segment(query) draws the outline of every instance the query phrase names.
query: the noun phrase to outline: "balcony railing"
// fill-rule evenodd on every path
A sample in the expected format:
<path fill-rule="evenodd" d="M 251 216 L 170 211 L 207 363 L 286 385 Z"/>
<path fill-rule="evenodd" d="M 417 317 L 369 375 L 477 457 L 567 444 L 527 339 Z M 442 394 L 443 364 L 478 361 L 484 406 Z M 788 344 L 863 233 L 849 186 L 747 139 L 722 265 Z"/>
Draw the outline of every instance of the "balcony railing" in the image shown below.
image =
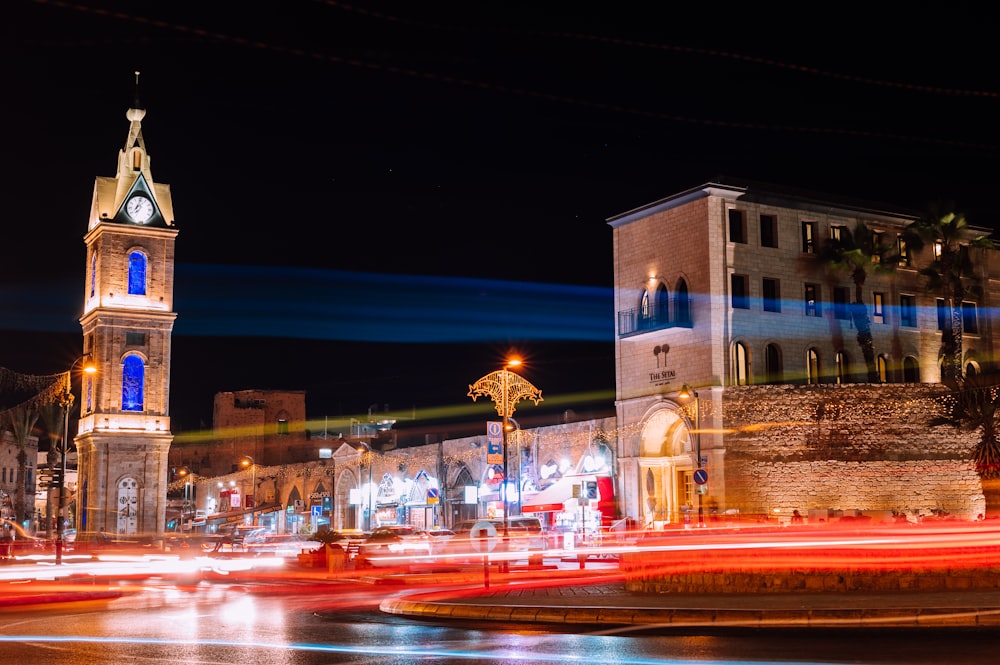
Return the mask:
<path fill-rule="evenodd" d="M 692 322 L 689 316 L 681 320 L 671 319 L 666 311 L 643 312 L 639 307 L 618 312 L 618 327 L 619 335 L 623 337 L 650 331 L 678 327 L 688 328 L 692 327 Z"/>

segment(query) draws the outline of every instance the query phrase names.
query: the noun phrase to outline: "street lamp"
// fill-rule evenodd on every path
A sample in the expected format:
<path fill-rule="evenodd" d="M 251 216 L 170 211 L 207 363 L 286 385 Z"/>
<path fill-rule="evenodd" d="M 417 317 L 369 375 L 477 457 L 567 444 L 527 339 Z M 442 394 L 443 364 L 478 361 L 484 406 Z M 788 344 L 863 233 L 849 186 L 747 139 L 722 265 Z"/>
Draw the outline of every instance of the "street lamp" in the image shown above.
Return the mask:
<path fill-rule="evenodd" d="M 72 372 L 79 363 L 83 363 L 83 371 L 88 374 L 94 374 L 97 370 L 96 366 L 89 362 L 91 358 L 88 354 L 76 359 L 65 373 L 65 384 L 63 393 L 59 397 L 59 406 L 63 409 L 64 421 L 64 435 L 60 452 L 60 471 L 57 484 L 56 537 L 55 550 L 56 556 L 55 561 L 56 565 L 61 565 L 64 545 L 64 505 L 65 483 L 67 464 L 67 453 L 69 442 L 69 414 L 74 401 L 74 396 L 72 392 Z"/>
<path fill-rule="evenodd" d="M 184 490 L 181 514 L 177 531 L 183 531 L 184 519 L 188 512 L 189 503 L 190 471 L 187 467 L 181 467 L 177 469 L 177 475 L 185 479 Z"/>
<path fill-rule="evenodd" d="M 504 509 L 503 532 L 504 551 L 508 550 L 509 540 L 508 474 L 508 448 L 507 443 L 510 418 L 515 410 L 517 402 L 523 399 L 531 399 L 536 405 L 543 400 L 541 392 L 529 382 L 517 374 L 509 371 L 508 367 L 521 365 L 520 359 L 509 359 L 500 370 L 491 373 L 481 378 L 469 387 L 468 395 L 475 401 L 479 396 L 488 396 L 494 401 L 498 414 L 502 419 L 502 459 L 503 467 L 502 498 Z M 505 559 L 502 563 L 503 570 L 508 567 Z"/>
<path fill-rule="evenodd" d="M 364 529 L 367 533 L 371 531 L 372 513 L 374 507 L 372 499 L 373 490 L 372 486 L 373 472 L 374 453 L 371 447 L 367 442 L 362 441 L 358 442 L 365 447 L 366 451 L 362 459 L 367 461 L 368 471 L 367 502 L 366 504 Z M 360 481 L 360 473 L 359 475 L 359 483 Z"/>
<path fill-rule="evenodd" d="M 252 472 L 252 479 L 250 496 L 252 525 L 257 526 L 256 509 L 257 504 L 256 501 L 256 465 L 254 459 L 250 456 L 244 456 L 240 461 L 241 466 L 250 468 Z"/>
<path fill-rule="evenodd" d="M 695 425 L 696 455 L 695 474 L 704 474 L 702 467 L 701 444 L 700 409 L 700 402 L 698 392 L 694 390 L 687 384 L 683 384 L 681 390 L 678 394 L 679 399 L 686 401 L 693 398 L 693 405 L 695 412 Z M 703 498 L 700 484 L 696 489 L 698 500 L 698 527 L 704 527 Z"/>

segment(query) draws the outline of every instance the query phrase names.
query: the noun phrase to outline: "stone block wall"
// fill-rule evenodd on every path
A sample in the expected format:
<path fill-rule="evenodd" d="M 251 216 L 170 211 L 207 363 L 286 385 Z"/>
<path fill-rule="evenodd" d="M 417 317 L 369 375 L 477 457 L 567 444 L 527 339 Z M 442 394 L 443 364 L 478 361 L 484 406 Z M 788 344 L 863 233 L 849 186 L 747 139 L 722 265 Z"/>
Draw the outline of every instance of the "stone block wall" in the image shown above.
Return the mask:
<path fill-rule="evenodd" d="M 982 486 L 970 457 L 978 434 L 935 422 L 943 413 L 948 390 L 937 384 L 857 384 L 805 386 L 773 385 L 726 388 L 722 401 L 726 473 L 725 508 L 738 510 L 743 517 L 755 515 L 786 521 L 794 508 L 816 520 L 827 516 L 865 514 L 877 520 L 894 513 L 906 515 L 911 521 L 929 515 L 971 520 L 986 512 Z"/>

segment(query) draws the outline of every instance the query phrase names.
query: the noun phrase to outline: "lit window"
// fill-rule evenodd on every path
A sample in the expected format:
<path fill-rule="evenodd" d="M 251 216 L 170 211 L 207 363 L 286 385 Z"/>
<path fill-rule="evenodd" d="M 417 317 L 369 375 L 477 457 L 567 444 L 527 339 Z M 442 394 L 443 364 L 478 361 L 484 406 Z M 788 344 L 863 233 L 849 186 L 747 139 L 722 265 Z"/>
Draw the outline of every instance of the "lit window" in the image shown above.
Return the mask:
<path fill-rule="evenodd" d="M 733 383 L 738 386 L 747 385 L 749 378 L 749 356 L 746 346 L 741 342 L 736 342 L 733 346 Z"/>
<path fill-rule="evenodd" d="M 816 250 L 815 242 L 816 234 L 816 222 L 802 222 L 801 226 L 802 242 L 801 248 L 803 253 L 815 254 Z"/>
<path fill-rule="evenodd" d="M 885 323 L 884 300 L 884 294 L 879 292 L 873 292 L 873 321 L 876 323 L 883 324 Z"/>
<path fill-rule="evenodd" d="M 839 242 L 843 239 L 844 231 L 845 227 L 841 225 L 831 225 L 829 230 L 830 238 L 831 240 Z"/>
<path fill-rule="evenodd" d="M 820 368 L 820 363 L 818 351 L 814 348 L 810 348 L 807 352 L 807 382 L 810 384 L 819 384 Z"/>
<path fill-rule="evenodd" d="M 134 251 L 129 254 L 128 265 L 128 295 L 146 295 L 146 257 L 142 252 Z"/>
<path fill-rule="evenodd" d="M 899 259 L 899 264 L 902 266 L 910 266 L 910 257 L 908 248 L 905 239 L 901 236 L 897 236 L 897 248 Z"/>
<path fill-rule="evenodd" d="M 886 356 L 881 354 L 876 358 L 876 368 L 879 382 L 884 383 L 888 383 L 888 365 Z"/>
<path fill-rule="evenodd" d="M 821 310 L 819 300 L 819 286 L 815 284 L 806 284 L 804 292 L 805 312 L 806 316 L 821 316 Z"/>
<path fill-rule="evenodd" d="M 138 355 L 129 355 L 124 359 L 123 366 L 122 391 L 122 411 L 142 411 L 144 407 L 144 363 Z"/>
<path fill-rule="evenodd" d="M 838 351 L 835 356 L 836 370 L 836 380 L 838 384 L 844 384 L 849 382 L 850 370 L 850 366 L 849 359 L 846 353 L 842 351 Z"/>

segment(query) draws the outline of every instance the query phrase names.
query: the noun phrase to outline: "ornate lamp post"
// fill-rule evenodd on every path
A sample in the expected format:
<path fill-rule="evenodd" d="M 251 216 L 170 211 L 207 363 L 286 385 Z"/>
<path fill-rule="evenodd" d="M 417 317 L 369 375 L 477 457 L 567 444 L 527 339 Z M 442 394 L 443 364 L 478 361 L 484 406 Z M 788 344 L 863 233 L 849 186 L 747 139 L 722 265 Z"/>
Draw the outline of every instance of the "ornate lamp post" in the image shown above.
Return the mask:
<path fill-rule="evenodd" d="M 66 381 L 63 393 L 59 396 L 59 406 L 63 409 L 64 421 L 64 435 L 60 452 L 60 467 L 57 485 L 57 494 L 55 560 L 56 565 L 61 565 L 64 546 L 64 523 L 65 519 L 64 510 L 65 480 L 67 465 L 67 454 L 69 443 L 69 414 L 75 400 L 72 390 L 72 372 L 79 363 L 83 363 L 83 371 L 88 374 L 96 373 L 97 369 L 90 361 L 90 355 L 85 355 L 76 359 L 65 374 Z"/>
<path fill-rule="evenodd" d="M 251 513 L 252 525 L 256 526 L 257 524 L 256 509 L 257 505 L 255 493 L 256 493 L 256 465 L 252 456 L 244 456 L 240 461 L 241 466 L 250 468 L 252 472 L 252 479 L 250 496 L 251 506 Z"/>
<path fill-rule="evenodd" d="M 509 367 L 522 365 L 520 359 L 509 359 L 500 370 L 492 372 L 470 385 L 468 394 L 474 401 L 481 396 L 487 396 L 494 401 L 498 414 L 502 419 L 503 472 L 502 497 L 504 508 L 503 533 L 504 550 L 508 550 L 509 538 L 509 513 L 507 489 L 508 483 L 508 447 L 507 443 L 510 418 L 515 410 L 517 402 L 523 399 L 531 399 L 536 405 L 543 400 L 540 390 L 522 377 L 508 370 Z M 507 561 L 503 560 L 502 568 L 506 569 Z"/>
<path fill-rule="evenodd" d="M 695 413 L 696 462 L 695 467 L 695 473 L 705 473 L 702 469 L 701 442 L 700 413 L 700 402 L 698 392 L 694 390 L 687 384 L 683 384 L 681 390 L 678 394 L 678 398 L 685 401 L 693 399 L 693 406 Z M 696 489 L 698 500 L 698 527 L 704 527 L 703 497 L 700 483 Z"/>
<path fill-rule="evenodd" d="M 177 530 L 180 532 L 184 530 L 184 521 L 189 509 L 190 470 L 185 465 L 177 469 L 176 474 L 184 479 L 184 490 L 181 514 Z"/>

